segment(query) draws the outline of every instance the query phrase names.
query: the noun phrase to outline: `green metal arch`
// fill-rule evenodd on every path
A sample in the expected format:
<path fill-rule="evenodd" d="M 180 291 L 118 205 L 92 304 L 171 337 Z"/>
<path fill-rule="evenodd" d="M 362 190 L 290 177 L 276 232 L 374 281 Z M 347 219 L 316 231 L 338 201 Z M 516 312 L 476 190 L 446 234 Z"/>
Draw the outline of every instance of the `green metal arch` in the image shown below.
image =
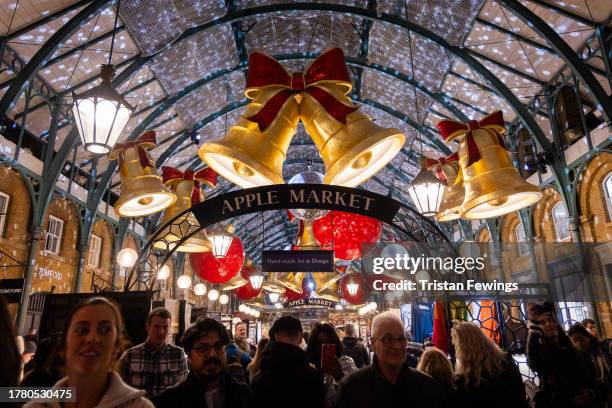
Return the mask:
<path fill-rule="evenodd" d="M 95 0 L 77 14 L 51 36 L 31 59 L 28 63 L 12 81 L 9 88 L 0 100 L 0 113 L 7 113 L 16 101 L 27 83 L 37 72 L 47 59 L 51 57 L 59 45 L 77 31 L 81 25 L 108 4 L 110 0 Z"/>
<path fill-rule="evenodd" d="M 502 4 L 548 42 L 553 49 L 565 62 L 582 82 L 598 103 L 601 110 L 609 123 L 612 119 L 612 102 L 585 62 L 582 61 L 574 51 L 547 23 L 517 0 L 501 0 Z"/>

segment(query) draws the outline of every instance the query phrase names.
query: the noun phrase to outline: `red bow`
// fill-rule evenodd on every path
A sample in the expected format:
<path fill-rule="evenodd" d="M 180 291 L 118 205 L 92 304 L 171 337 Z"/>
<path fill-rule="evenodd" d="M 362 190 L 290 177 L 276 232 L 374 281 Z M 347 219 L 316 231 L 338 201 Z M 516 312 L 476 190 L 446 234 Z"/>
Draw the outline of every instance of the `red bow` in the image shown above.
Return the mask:
<path fill-rule="evenodd" d="M 443 165 L 451 165 L 459 161 L 459 156 L 457 151 L 447 157 L 443 157 L 438 159 L 426 158 L 424 159 L 423 164 L 424 167 L 429 170 L 434 170 L 436 176 L 439 180 L 444 182 L 448 184 L 448 181 L 446 175 L 443 170 Z"/>
<path fill-rule="evenodd" d="M 494 132 L 501 147 L 506 149 L 502 136 L 505 131 L 505 123 L 503 119 L 503 115 L 501 111 L 496 111 L 485 117 L 479 121 L 474 120 L 470 120 L 467 124 L 451 120 L 444 120 L 438 123 L 437 126 L 445 142 L 448 142 L 464 135 L 466 136 L 466 140 L 468 151 L 468 160 L 467 167 L 481 159 L 481 155 L 473 135 L 473 130 L 480 129 L 486 129 Z"/>
<path fill-rule="evenodd" d="M 325 52 L 313 61 L 305 73 L 297 73 L 289 74 L 281 64 L 270 56 L 257 52 L 252 53 L 249 57 L 249 67 L 247 75 L 246 89 L 245 94 L 252 99 L 254 92 L 264 87 L 278 87 L 279 91 L 254 115 L 246 118 L 251 121 L 257 123 L 260 131 L 265 131 L 271 124 L 286 101 L 295 93 L 305 92 L 312 96 L 328 113 L 341 123 L 346 124 L 346 116 L 359 108 L 345 105 L 325 90 L 317 86 L 323 82 L 332 83 L 343 88 L 344 93 L 348 93 L 351 88 L 350 78 L 344 59 L 343 51 L 339 48 L 334 48 Z"/>
<path fill-rule="evenodd" d="M 156 167 L 146 151 L 157 146 L 156 141 L 156 135 L 155 131 L 147 131 L 140 136 L 137 140 L 116 144 L 108 157 L 112 160 L 118 159 L 120 168 L 123 166 L 123 154 L 126 149 L 136 147 L 138 152 L 140 163 L 143 169 L 147 167 Z"/>
<path fill-rule="evenodd" d="M 208 168 L 203 169 L 196 172 L 192 170 L 187 170 L 183 172 L 175 168 L 164 166 L 163 165 L 162 170 L 163 183 L 169 186 L 179 181 L 189 180 L 194 182 L 191 197 L 192 205 L 201 202 L 201 187 L 200 182 L 203 182 L 214 188 L 217 183 L 217 174 L 212 169 Z"/>

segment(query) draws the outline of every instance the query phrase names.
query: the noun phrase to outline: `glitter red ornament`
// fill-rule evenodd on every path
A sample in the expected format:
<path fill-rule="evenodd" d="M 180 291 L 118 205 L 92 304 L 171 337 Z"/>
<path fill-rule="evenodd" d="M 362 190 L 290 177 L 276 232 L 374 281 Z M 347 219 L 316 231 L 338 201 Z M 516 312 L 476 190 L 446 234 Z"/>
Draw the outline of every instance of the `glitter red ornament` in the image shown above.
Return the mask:
<path fill-rule="evenodd" d="M 235 276 L 242 269 L 244 262 L 244 250 L 243 245 L 239 238 L 234 236 L 225 257 L 221 258 L 216 258 L 211 252 L 197 253 L 193 253 L 189 254 L 190 261 L 192 269 L 199 277 L 208 282 L 218 284 L 227 282 Z"/>
<path fill-rule="evenodd" d="M 338 211 L 330 211 L 327 215 L 313 222 L 313 228 L 315 237 L 320 246 L 324 249 L 333 249 L 336 258 L 347 260 L 354 260 L 362 257 L 362 246 L 376 243 L 380 238 L 382 231 L 382 223 L 373 218 L 357 214 Z"/>

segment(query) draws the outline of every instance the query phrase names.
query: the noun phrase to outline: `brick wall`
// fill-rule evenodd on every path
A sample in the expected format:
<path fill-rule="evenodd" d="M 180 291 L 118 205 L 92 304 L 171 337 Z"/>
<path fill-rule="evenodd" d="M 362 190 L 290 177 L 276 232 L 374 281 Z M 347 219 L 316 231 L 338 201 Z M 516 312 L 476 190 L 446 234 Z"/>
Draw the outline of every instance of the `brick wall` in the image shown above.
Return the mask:
<path fill-rule="evenodd" d="M 91 237 L 88 246 L 88 252 L 85 258 L 83 280 L 82 290 L 85 292 L 92 292 L 92 283 L 97 285 L 100 288 L 110 288 L 113 268 L 115 262 L 114 249 L 114 232 L 111 226 L 105 220 L 99 220 L 93 225 L 92 232 L 92 236 L 95 235 L 101 239 L 100 255 L 97 268 L 88 263 L 92 250 Z"/>
<path fill-rule="evenodd" d="M 7 166 L 0 165 L 0 191 L 8 195 L 9 197 L 8 209 L 4 226 L 4 231 L 0 239 L 0 251 L 4 254 L 0 262 L 1 265 L 22 265 L 26 264 L 29 244 L 32 207 L 31 198 L 28 189 L 20 173 Z M 9 278 L 19 278 L 23 276 L 25 268 L 22 266 L 13 266 L 9 267 L 0 267 L 0 279 Z M 16 315 L 18 304 L 10 304 L 9 311 L 12 316 Z"/>
<path fill-rule="evenodd" d="M 32 284 L 32 292 L 55 290 L 54 293 L 69 293 L 73 291 L 78 259 L 78 249 L 77 249 L 80 225 L 80 215 L 75 205 L 65 198 L 58 197 L 52 200 L 43 222 L 43 234 L 48 231 L 49 219 L 49 214 L 63 221 L 62 238 L 59 253 L 55 254 L 45 251 L 45 242 L 44 235 L 40 241 L 35 260 L 34 274 Z"/>

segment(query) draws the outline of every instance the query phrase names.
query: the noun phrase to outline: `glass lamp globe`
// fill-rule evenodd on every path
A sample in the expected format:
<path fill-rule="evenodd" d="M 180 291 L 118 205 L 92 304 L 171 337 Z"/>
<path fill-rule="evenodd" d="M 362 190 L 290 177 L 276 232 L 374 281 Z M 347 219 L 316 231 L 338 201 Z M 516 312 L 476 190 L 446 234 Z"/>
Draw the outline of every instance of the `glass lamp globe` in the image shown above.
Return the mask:
<path fill-rule="evenodd" d="M 203 296 L 206 292 L 206 287 L 203 283 L 199 283 L 194 286 L 194 291 L 195 295 L 199 296 Z"/>
<path fill-rule="evenodd" d="M 217 258 L 223 258 L 226 256 L 233 239 L 232 235 L 224 231 L 214 231 L 208 234 L 209 240 L 212 245 L 212 251 L 213 255 Z"/>
<path fill-rule="evenodd" d="M 431 171 L 422 168 L 421 170 L 407 188 L 409 194 L 418 211 L 423 215 L 427 217 L 431 217 L 435 216 L 439 208 L 445 187 L 443 183 L 435 177 Z"/>
<path fill-rule="evenodd" d="M 324 176 L 320 173 L 313 171 L 305 171 L 295 175 L 289 180 L 288 184 L 323 184 Z M 307 221 L 313 221 L 326 215 L 330 210 L 318 209 L 289 209 L 290 213 L 299 219 Z"/>
<path fill-rule="evenodd" d="M 138 253 L 134 249 L 130 248 L 124 248 L 118 252 L 116 260 L 120 267 L 125 268 L 129 268 L 133 267 L 136 262 L 138 258 Z"/>
<path fill-rule="evenodd" d="M 170 273 L 170 269 L 168 265 L 164 265 L 158 270 L 157 275 L 157 280 L 165 280 L 169 277 Z"/>
<path fill-rule="evenodd" d="M 283 305 L 282 304 L 277 302 L 277 303 L 274 304 L 274 307 L 277 309 L 282 309 L 283 307 Z"/>
<path fill-rule="evenodd" d="M 335 309 L 339 311 L 343 310 L 343 308 L 342 304 L 339 303 L 335 305 Z"/>
<path fill-rule="evenodd" d="M 177 280 L 177 286 L 181 289 L 186 289 L 190 287 L 192 282 L 192 280 L 190 276 L 186 275 L 181 275 Z"/>
<path fill-rule="evenodd" d="M 103 81 L 97 86 L 78 95 L 73 94 L 74 105 L 73 110 L 74 121 L 77 127 L 83 145 L 86 150 L 95 154 L 106 154 L 111 151 L 129 120 L 134 108 L 128 104 L 124 97 L 112 87 L 111 82 L 115 74 L 115 69 L 111 64 L 102 65 L 100 77 Z"/>
<path fill-rule="evenodd" d="M 255 311 L 254 311 L 253 315 L 255 318 L 259 318 L 261 313 L 259 313 L 261 312 L 257 310 Z"/>
<path fill-rule="evenodd" d="M 264 280 L 264 276 L 263 275 L 260 271 L 256 270 L 254 273 L 249 276 L 249 280 L 253 289 L 258 290 L 261 288 Z"/>
<path fill-rule="evenodd" d="M 359 289 L 359 283 L 355 282 L 351 282 L 346 285 L 348 291 L 351 296 L 355 296 L 357 293 Z"/>
<path fill-rule="evenodd" d="M 269 292 L 268 295 L 268 297 L 271 303 L 274 304 L 278 302 L 280 298 L 280 293 L 274 292 Z"/>
<path fill-rule="evenodd" d="M 238 308 L 239 311 L 245 313 L 248 307 L 246 304 L 240 304 Z"/>
<path fill-rule="evenodd" d="M 214 289 L 211 289 L 208 293 L 208 299 L 211 301 L 215 301 L 219 298 L 220 294 L 218 290 Z"/>
<path fill-rule="evenodd" d="M 370 302 L 368 305 L 370 310 L 376 310 L 378 306 L 376 302 Z"/>
<path fill-rule="evenodd" d="M 221 294 L 218 299 L 219 303 L 222 305 L 224 305 L 228 303 L 229 301 L 229 296 L 226 294 Z"/>

